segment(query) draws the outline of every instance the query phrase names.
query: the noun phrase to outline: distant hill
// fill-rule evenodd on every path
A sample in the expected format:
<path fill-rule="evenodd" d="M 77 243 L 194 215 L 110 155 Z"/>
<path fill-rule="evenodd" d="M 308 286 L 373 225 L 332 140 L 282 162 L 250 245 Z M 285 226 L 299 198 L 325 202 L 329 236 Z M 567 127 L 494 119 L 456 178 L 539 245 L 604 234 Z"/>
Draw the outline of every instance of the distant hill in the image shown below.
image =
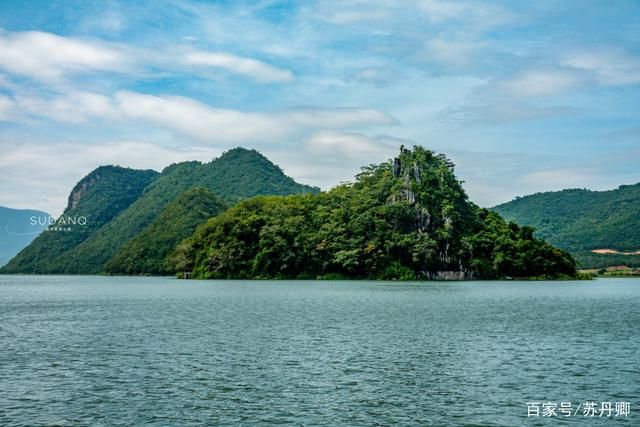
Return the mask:
<path fill-rule="evenodd" d="M 417 146 L 410 150 L 401 148 L 399 156 L 393 160 L 363 168 L 354 183 L 340 185 L 330 191 L 318 194 L 255 197 L 241 202 L 198 227 L 193 236 L 181 243 L 169 258 L 175 271 L 190 271 L 193 278 L 210 279 L 335 278 L 404 279 L 486 279 L 536 277 L 550 278 L 575 277 L 575 262 L 569 254 L 533 237 L 531 228 L 506 223 L 497 213 L 481 208 L 469 201 L 453 170 L 453 164 L 443 156 Z"/>
<path fill-rule="evenodd" d="M 85 224 L 76 224 L 72 226 L 52 227 L 52 230 L 42 234 L 7 264 L 1 271 L 8 273 L 62 273 L 61 266 L 67 264 L 66 254 L 84 242 L 105 224 L 113 219 L 141 195 L 144 189 L 157 177 L 158 173 L 150 170 L 143 171 L 113 166 L 100 166 L 78 182 L 70 193 L 67 206 L 60 218 L 67 222 L 80 220 Z M 59 227 L 63 230 L 53 230 Z"/>
<path fill-rule="evenodd" d="M 582 267 L 600 267 L 614 265 L 640 266 L 640 255 L 625 255 L 621 253 L 630 253 L 640 250 L 640 184 L 624 185 L 614 190 L 606 191 L 593 191 L 582 189 L 574 189 L 552 192 L 539 193 L 519 198 L 492 208 L 506 219 L 520 224 L 534 227 L 536 236 L 570 252 L 575 256 Z M 609 250 L 599 254 L 591 251 L 602 249 Z"/>
<path fill-rule="evenodd" d="M 219 203 L 232 203 L 245 198 L 261 194 L 279 195 L 318 192 L 317 188 L 298 184 L 257 151 L 237 148 L 208 163 L 186 162 L 170 165 L 160 173 L 151 171 L 146 182 L 140 181 L 133 191 L 122 192 L 129 185 L 124 182 L 110 183 L 106 181 L 97 181 L 102 186 L 98 189 L 93 184 L 87 186 L 87 191 L 94 190 L 103 196 L 90 204 L 80 203 L 77 208 L 69 206 L 63 215 L 102 212 L 111 214 L 98 216 L 102 220 L 92 219 L 90 228 L 79 229 L 79 233 L 52 233 L 40 242 L 36 241 L 0 271 L 7 273 L 29 272 L 44 273 L 91 274 L 105 272 L 107 263 L 111 272 L 120 272 L 114 263 L 108 262 L 125 246 L 148 226 L 154 222 L 175 199 L 189 189 L 200 187 L 216 194 L 222 199 Z M 76 186 L 77 187 L 102 168 L 98 168 Z M 138 179 L 128 178 L 126 182 L 137 183 Z M 127 204 L 121 201 L 114 204 L 114 200 L 127 200 Z M 149 171 L 134 171 L 145 174 Z M 70 204 L 75 191 L 70 195 Z"/>
<path fill-rule="evenodd" d="M 0 206 L 0 267 L 5 264 L 21 250 L 32 242 L 46 228 L 46 224 L 50 215 L 42 211 L 23 209 L 14 209 Z"/>

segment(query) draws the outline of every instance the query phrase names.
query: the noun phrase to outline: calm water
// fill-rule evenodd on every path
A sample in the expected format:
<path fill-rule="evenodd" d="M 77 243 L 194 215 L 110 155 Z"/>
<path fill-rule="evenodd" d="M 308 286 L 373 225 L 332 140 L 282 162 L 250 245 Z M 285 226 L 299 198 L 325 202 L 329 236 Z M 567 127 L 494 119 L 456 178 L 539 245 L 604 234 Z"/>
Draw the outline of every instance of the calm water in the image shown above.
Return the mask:
<path fill-rule="evenodd" d="M 459 283 L 177 281 L 169 278 L 25 277 L 0 276 L 0 425 L 273 425 L 277 424 L 338 426 L 417 425 L 492 425 L 611 424 L 617 421 L 640 426 L 640 279 L 612 279 L 587 282 L 472 282 Z M 582 416 L 527 419 L 527 405 L 531 401 L 573 402 L 574 409 L 583 401 L 630 401 L 632 411 L 627 419 L 586 419 Z"/>

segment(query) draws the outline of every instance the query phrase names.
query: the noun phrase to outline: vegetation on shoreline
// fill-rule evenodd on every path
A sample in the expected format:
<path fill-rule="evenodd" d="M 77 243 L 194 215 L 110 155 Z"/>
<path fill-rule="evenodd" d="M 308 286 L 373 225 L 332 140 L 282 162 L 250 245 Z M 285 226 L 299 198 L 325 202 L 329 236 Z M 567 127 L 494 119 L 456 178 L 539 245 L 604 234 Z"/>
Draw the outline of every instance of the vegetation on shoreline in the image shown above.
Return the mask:
<path fill-rule="evenodd" d="M 192 237 L 181 243 L 170 258 L 174 271 L 189 271 L 194 278 L 225 278 L 248 279 L 287 278 L 429 279 L 488 279 L 542 277 L 549 278 L 576 278 L 575 262 L 569 254 L 533 237 L 533 229 L 506 222 L 498 214 L 471 204 L 453 171 L 453 164 L 442 155 L 438 155 L 421 147 L 412 150 L 402 149 L 398 157 L 392 161 L 363 168 L 354 183 L 341 185 L 325 193 L 278 197 L 258 197 L 243 201 L 200 226 Z"/>
<path fill-rule="evenodd" d="M 640 184 L 624 185 L 614 190 L 606 191 L 593 191 L 582 189 L 574 189 L 552 192 L 538 193 L 523 197 L 519 197 L 512 201 L 492 208 L 506 219 L 522 225 L 533 226 L 536 230 L 536 236 L 571 253 L 582 268 L 599 268 L 618 265 L 626 265 L 640 268 L 640 255 L 629 255 L 618 253 L 594 253 L 593 250 L 611 250 L 623 252 L 634 252 L 640 249 Z"/>
<path fill-rule="evenodd" d="M 587 274 L 596 277 L 640 277 L 640 268 L 634 268 L 624 265 L 619 265 L 617 266 L 604 267 L 599 269 L 588 269 L 580 270 L 579 273 L 583 274 Z"/>

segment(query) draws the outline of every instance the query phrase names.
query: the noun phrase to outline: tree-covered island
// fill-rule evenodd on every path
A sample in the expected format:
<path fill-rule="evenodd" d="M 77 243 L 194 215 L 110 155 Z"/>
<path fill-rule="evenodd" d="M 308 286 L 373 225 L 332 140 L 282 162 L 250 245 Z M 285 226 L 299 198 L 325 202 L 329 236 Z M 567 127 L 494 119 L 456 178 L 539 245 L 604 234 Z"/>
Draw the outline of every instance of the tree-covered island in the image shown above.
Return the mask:
<path fill-rule="evenodd" d="M 364 167 L 353 183 L 342 184 L 326 192 L 279 196 L 259 196 L 242 201 L 199 226 L 191 237 L 183 241 L 169 257 L 171 268 L 180 275 L 184 272 L 197 279 L 306 279 L 329 278 L 360 279 L 443 279 L 576 278 L 576 264 L 570 254 L 533 237 L 533 228 L 505 222 L 498 213 L 479 207 L 470 201 L 454 173 L 454 166 L 445 156 L 417 146 L 412 149 L 401 148 L 398 158 L 379 164 Z"/>

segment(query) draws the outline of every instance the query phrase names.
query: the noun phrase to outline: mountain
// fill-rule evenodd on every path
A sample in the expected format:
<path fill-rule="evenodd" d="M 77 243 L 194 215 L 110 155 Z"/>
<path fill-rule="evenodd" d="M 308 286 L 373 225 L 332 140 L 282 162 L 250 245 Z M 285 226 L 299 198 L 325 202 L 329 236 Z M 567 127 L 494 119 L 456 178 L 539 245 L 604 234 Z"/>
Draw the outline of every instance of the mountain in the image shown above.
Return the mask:
<path fill-rule="evenodd" d="M 175 248 L 178 243 L 192 234 L 198 225 L 225 210 L 227 206 L 220 198 L 210 191 L 203 188 L 193 188 L 184 192 L 171 202 L 160 214 L 156 219 L 121 248 L 105 267 L 105 271 L 112 274 L 121 274 L 136 275 L 140 274 L 165 275 L 174 272 L 166 268 L 166 256 Z"/>
<path fill-rule="evenodd" d="M 583 267 L 600 267 L 624 264 L 632 266 L 640 266 L 640 255 L 623 255 L 640 250 L 640 183 L 633 185 L 623 185 L 616 189 L 607 191 L 592 191 L 584 189 L 572 189 L 553 192 L 538 193 L 516 199 L 510 202 L 492 208 L 508 220 L 534 227 L 536 231 L 536 236 L 547 240 L 551 243 L 572 253 Z"/>
<path fill-rule="evenodd" d="M 257 197 L 246 200 L 199 226 L 193 236 L 181 243 L 169 258 L 175 271 L 190 271 L 193 278 L 244 279 L 291 278 L 368 278 L 372 279 L 473 278 L 538 277 L 555 278 L 576 276 L 575 263 L 569 254 L 533 237 L 533 229 L 506 222 L 496 213 L 480 208 L 469 201 L 453 170 L 453 164 L 445 158 L 421 147 L 409 150 L 402 147 L 398 157 L 391 161 L 363 168 L 354 183 L 341 185 L 325 193 L 274 197 Z"/>
<path fill-rule="evenodd" d="M 4 265 L 14 256 L 33 241 L 46 227 L 48 222 L 49 214 L 38 210 L 14 209 L 0 206 L 0 266 Z"/>
<path fill-rule="evenodd" d="M 157 176 L 157 172 L 149 170 L 136 170 L 114 166 L 102 166 L 93 171 L 78 182 L 69 195 L 67 207 L 61 216 L 50 226 L 48 231 L 43 233 L 2 268 L 2 273 L 61 273 L 59 266 L 66 262 L 65 255 L 87 239 L 126 208 L 141 195 L 143 191 Z"/>
<path fill-rule="evenodd" d="M 274 164 L 259 152 L 253 149 L 235 148 L 226 152 L 220 157 L 207 164 L 202 165 L 195 170 L 191 180 L 193 184 L 209 189 L 231 203 L 258 195 L 284 195 L 304 193 L 319 193 L 319 188 L 296 183 L 293 179 L 284 174 L 281 168 Z"/>
<path fill-rule="evenodd" d="M 284 174 L 282 170 L 256 151 L 236 147 L 209 163 L 187 162 L 172 165 L 166 168 L 156 180 L 149 186 L 138 200 L 82 243 L 65 255 L 65 262 L 60 265 L 61 272 L 76 274 L 92 274 L 103 272 L 107 263 L 127 242 L 139 233 L 156 218 L 168 204 L 186 190 L 195 187 L 205 188 L 219 195 L 229 203 L 258 194 L 291 194 L 317 191 L 317 189 L 299 184 Z"/>
<path fill-rule="evenodd" d="M 208 163 L 193 161 L 170 165 L 159 174 L 154 171 L 154 176 L 130 202 L 107 220 L 95 225 L 100 225 L 86 230 L 74 240 L 73 245 L 65 243 L 65 238 L 54 235 L 45 250 L 30 250 L 32 262 L 25 262 L 24 257 L 11 262 L 9 267 L 1 272 L 27 272 L 81 274 L 92 274 L 104 272 L 109 261 L 137 235 L 154 222 L 168 205 L 184 192 L 195 187 L 200 187 L 219 195 L 226 204 L 259 194 L 292 194 L 320 191 L 316 188 L 299 184 L 284 174 L 282 170 L 256 151 L 237 148 L 226 152 L 220 157 Z M 103 189 L 107 193 L 119 193 L 118 185 Z M 109 271 L 119 272 L 115 262 L 109 264 Z M 107 209 L 111 202 L 105 200 L 99 208 Z M 126 268 L 134 268 L 130 262 Z"/>

